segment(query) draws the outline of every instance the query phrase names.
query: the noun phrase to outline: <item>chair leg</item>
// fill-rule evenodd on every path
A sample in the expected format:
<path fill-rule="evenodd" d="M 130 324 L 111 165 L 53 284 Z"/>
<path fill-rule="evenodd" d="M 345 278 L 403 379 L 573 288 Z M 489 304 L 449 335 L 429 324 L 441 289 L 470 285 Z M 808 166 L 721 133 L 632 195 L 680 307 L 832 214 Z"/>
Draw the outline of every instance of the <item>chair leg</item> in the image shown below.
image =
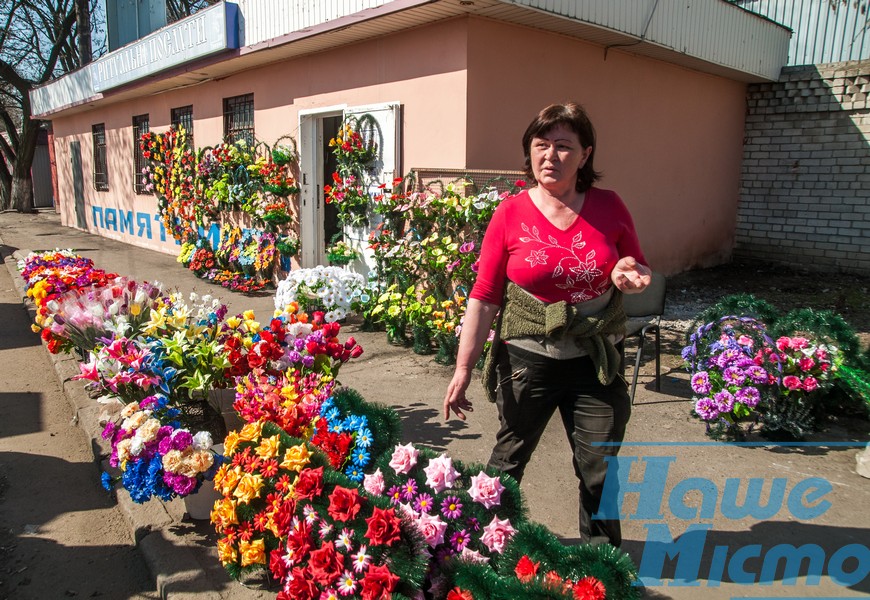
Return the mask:
<path fill-rule="evenodd" d="M 660 356 L 660 348 L 661 344 L 659 327 L 656 327 L 655 332 L 655 388 L 656 392 L 661 392 L 661 384 L 660 365 L 661 361 Z"/>
<path fill-rule="evenodd" d="M 643 351 L 644 341 L 644 337 L 642 334 L 638 339 L 638 348 L 636 354 L 630 396 L 632 405 L 634 404 L 635 394 L 639 373 L 639 369 Z"/>

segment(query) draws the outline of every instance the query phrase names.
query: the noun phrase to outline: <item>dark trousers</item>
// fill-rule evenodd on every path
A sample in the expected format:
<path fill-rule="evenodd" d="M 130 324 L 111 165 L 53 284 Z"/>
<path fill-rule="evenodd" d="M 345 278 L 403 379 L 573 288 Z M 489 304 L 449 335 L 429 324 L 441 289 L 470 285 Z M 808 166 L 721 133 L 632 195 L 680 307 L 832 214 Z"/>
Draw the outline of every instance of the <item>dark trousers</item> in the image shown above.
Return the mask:
<path fill-rule="evenodd" d="M 631 410 L 631 404 L 625 381 L 619 376 L 611 385 L 603 386 L 597 379 L 591 359 L 584 357 L 565 360 L 558 360 L 515 348 L 508 344 L 501 344 L 496 357 L 498 382 L 497 401 L 501 425 L 488 465 L 511 475 L 521 482 L 525 468 L 551 417 L 558 407 L 572 451 L 575 473 L 579 480 L 580 499 L 579 526 L 581 539 L 588 543 L 608 542 L 616 546 L 621 544 L 621 528 L 618 520 L 592 520 L 601 503 L 601 494 L 607 471 L 606 456 L 616 456 L 620 446 L 593 446 L 594 442 L 622 442 Z"/>

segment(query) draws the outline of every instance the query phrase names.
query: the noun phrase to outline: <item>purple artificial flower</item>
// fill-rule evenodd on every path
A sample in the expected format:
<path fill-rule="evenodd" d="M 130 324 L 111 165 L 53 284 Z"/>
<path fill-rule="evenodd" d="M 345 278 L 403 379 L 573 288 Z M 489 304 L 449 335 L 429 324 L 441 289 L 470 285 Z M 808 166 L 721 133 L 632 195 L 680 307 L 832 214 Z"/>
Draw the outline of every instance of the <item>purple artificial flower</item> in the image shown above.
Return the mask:
<path fill-rule="evenodd" d="M 101 433 L 103 439 L 111 439 L 117 429 L 117 425 L 113 422 L 109 421 L 106 425 L 103 430 L 102 435 Z"/>
<path fill-rule="evenodd" d="M 723 390 L 714 395 L 714 400 L 716 403 L 717 407 L 720 412 L 729 412 L 733 409 L 735 398 L 728 390 Z"/>
<path fill-rule="evenodd" d="M 691 383 L 692 390 L 696 393 L 702 395 L 708 394 L 711 390 L 712 386 L 709 380 L 709 374 L 705 371 L 701 371 L 692 376 Z"/>
<path fill-rule="evenodd" d="M 746 387 L 737 391 L 736 396 L 736 401 L 750 408 L 754 408 L 760 402 L 760 393 L 755 387 Z"/>
<path fill-rule="evenodd" d="M 692 346 L 687 346 L 683 348 L 681 352 L 681 356 L 684 361 L 688 361 L 690 357 L 696 355 L 696 348 L 693 344 Z"/>
<path fill-rule="evenodd" d="M 409 502 L 413 501 L 418 491 L 417 484 L 413 479 L 409 479 L 402 488 L 401 497 L 405 502 Z"/>
<path fill-rule="evenodd" d="M 400 502 L 402 495 L 402 490 L 399 486 L 393 485 L 388 490 L 387 496 L 390 500 L 392 504 L 397 504 Z"/>
<path fill-rule="evenodd" d="M 768 379 L 768 375 L 764 368 L 754 365 L 747 368 L 746 372 L 751 382 L 757 384 L 763 384 L 767 383 Z"/>
<path fill-rule="evenodd" d="M 305 347 L 305 340 L 300 338 L 298 338 L 293 342 L 296 350 L 301 352 Z"/>
<path fill-rule="evenodd" d="M 171 437 L 171 449 L 173 449 L 181 451 L 186 449 L 193 444 L 193 436 L 189 431 L 181 429 L 175 432 Z"/>
<path fill-rule="evenodd" d="M 309 368 L 313 367 L 315 361 L 314 357 L 309 355 L 306 355 L 302 357 L 302 363 L 304 367 Z"/>
<path fill-rule="evenodd" d="M 470 540 L 470 537 L 464 529 L 453 534 L 450 539 L 450 544 L 452 548 L 457 552 L 461 552 L 468 544 Z"/>
<path fill-rule="evenodd" d="M 728 385 L 733 385 L 740 386 L 746 380 L 746 374 L 740 369 L 732 366 L 725 369 L 723 373 L 723 378 Z"/>
<path fill-rule="evenodd" d="M 708 421 L 716 419 L 719 415 L 719 411 L 715 402 L 710 397 L 705 397 L 698 400 L 695 406 L 695 412 L 703 419 Z"/>
<path fill-rule="evenodd" d="M 293 363 L 297 363 L 301 361 L 303 357 L 300 352 L 295 350 L 291 350 L 287 355 L 288 360 Z"/>
<path fill-rule="evenodd" d="M 414 503 L 414 510 L 420 513 L 429 513 L 432 509 L 433 505 L 433 501 L 432 496 L 426 493 L 420 493 L 417 497 Z"/>
<path fill-rule="evenodd" d="M 460 517 L 462 513 L 462 505 L 458 497 L 454 496 L 447 496 L 442 502 L 441 511 L 444 517 L 448 519 L 456 519 Z"/>
<path fill-rule="evenodd" d="M 470 241 L 463 244 L 459 247 L 459 252 L 465 254 L 473 251 L 475 247 L 475 243 L 472 241 Z"/>
<path fill-rule="evenodd" d="M 480 530 L 480 524 L 477 518 L 471 516 L 467 523 L 467 528 L 472 531 L 476 532 Z"/>

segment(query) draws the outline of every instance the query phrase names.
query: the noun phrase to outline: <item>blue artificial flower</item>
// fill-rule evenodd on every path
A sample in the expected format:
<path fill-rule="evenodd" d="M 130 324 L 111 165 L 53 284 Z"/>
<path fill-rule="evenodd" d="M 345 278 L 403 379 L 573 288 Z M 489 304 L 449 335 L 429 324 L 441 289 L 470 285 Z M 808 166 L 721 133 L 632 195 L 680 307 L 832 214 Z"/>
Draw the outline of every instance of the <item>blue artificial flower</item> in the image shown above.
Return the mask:
<path fill-rule="evenodd" d="M 344 471 L 348 478 L 355 482 L 361 482 L 364 478 L 364 474 L 361 468 L 360 468 L 352 464 Z"/>
<path fill-rule="evenodd" d="M 341 418 L 341 414 L 338 408 L 333 407 L 325 413 L 325 417 L 328 421 L 333 422 L 337 421 Z M 342 424 L 339 421 L 338 425 Z"/>
<path fill-rule="evenodd" d="M 357 448 L 353 454 L 353 464 L 362 469 L 366 467 L 370 461 L 371 457 L 370 452 L 363 448 Z"/>
<path fill-rule="evenodd" d="M 371 445 L 373 441 L 373 437 L 371 431 L 366 427 L 361 427 L 358 431 L 356 437 L 356 446 L 360 448 L 368 449 Z"/>
<path fill-rule="evenodd" d="M 101 475 L 101 482 L 103 487 L 108 491 L 112 491 L 112 479 L 108 472 L 103 472 Z"/>

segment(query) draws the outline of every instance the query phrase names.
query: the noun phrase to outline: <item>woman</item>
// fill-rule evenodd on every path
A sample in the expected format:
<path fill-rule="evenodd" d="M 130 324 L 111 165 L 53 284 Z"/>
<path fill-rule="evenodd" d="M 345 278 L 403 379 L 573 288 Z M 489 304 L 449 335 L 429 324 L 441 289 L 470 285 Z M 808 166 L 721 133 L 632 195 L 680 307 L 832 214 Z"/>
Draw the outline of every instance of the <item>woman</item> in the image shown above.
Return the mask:
<path fill-rule="evenodd" d="M 527 177 L 537 185 L 503 202 L 495 212 L 483 241 L 477 281 L 471 293 L 460 338 L 456 369 L 444 401 L 445 419 L 453 412 L 461 419 L 474 408 L 466 395 L 473 371 L 497 315 L 496 335 L 483 372 L 487 398 L 497 403 L 501 425 L 488 465 L 521 480 L 528 461 L 553 413 L 558 408 L 572 449 L 575 472 L 580 481 L 580 535 L 583 542 L 621 544 L 620 522 L 591 519 L 598 509 L 607 468 L 605 457 L 618 453 L 618 445 L 592 445 L 601 442 L 621 442 L 630 413 L 630 398 L 620 371 L 620 347 L 625 321 L 620 294 L 641 292 L 649 283 L 651 274 L 639 246 L 631 217 L 620 198 L 613 192 L 592 186 L 599 177 L 593 167 L 595 141 L 593 128 L 583 108 L 574 102 L 544 108 L 528 127 L 522 139 Z"/>

